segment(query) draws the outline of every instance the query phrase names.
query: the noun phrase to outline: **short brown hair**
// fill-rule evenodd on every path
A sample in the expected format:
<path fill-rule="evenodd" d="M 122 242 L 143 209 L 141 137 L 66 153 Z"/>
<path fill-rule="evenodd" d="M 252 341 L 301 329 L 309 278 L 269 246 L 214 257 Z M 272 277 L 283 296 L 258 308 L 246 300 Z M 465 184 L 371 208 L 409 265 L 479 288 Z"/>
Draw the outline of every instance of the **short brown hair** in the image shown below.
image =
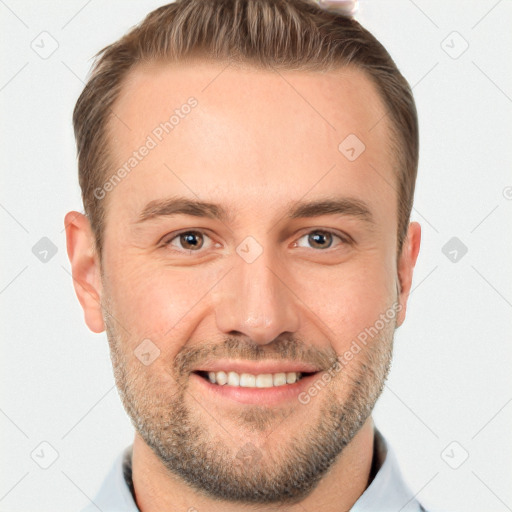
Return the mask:
<path fill-rule="evenodd" d="M 396 154 L 397 179 L 398 211 L 398 253 L 400 253 L 407 231 L 413 200 L 418 163 L 419 143 L 417 115 L 411 88 L 386 50 L 375 37 L 354 19 L 327 11 L 307 0 L 178 0 L 153 11 L 139 24 L 117 41 L 99 52 L 87 83 L 74 108 L 73 123 L 77 145 L 79 178 L 85 212 L 89 218 L 95 237 L 96 248 L 100 256 L 105 215 L 105 204 L 93 194 L 113 171 L 109 159 L 107 129 L 109 121 L 114 114 L 112 108 L 121 90 L 123 81 L 131 69 L 139 63 L 148 61 L 179 62 L 194 57 L 203 57 L 211 61 L 246 63 L 262 69 L 329 71 L 345 66 L 352 66 L 363 70 L 376 86 L 391 121 L 391 142 Z"/>

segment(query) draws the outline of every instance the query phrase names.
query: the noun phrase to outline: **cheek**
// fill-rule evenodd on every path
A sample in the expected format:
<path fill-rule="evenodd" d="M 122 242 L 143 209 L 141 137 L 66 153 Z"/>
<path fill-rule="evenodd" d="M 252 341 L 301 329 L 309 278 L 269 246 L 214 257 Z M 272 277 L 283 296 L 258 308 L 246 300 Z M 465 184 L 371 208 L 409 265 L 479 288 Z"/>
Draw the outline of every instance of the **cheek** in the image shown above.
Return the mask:
<path fill-rule="evenodd" d="M 338 353 L 344 350 L 362 331 L 374 325 L 377 319 L 391 307 L 396 298 L 395 282 L 393 270 L 389 268 L 384 269 L 381 263 L 373 263 L 369 261 L 365 264 L 341 266 L 336 270 L 330 269 L 323 279 L 310 280 L 308 285 L 303 285 L 299 296 L 307 298 L 305 302 L 323 322 L 314 321 L 318 326 L 323 329 L 322 325 L 327 326 L 326 335 L 331 340 L 333 347 Z"/>
<path fill-rule="evenodd" d="M 185 268 L 179 269 L 164 268 L 160 265 L 150 263 L 139 260 L 123 267 L 121 265 L 113 266 L 116 270 L 110 274 L 109 279 L 114 284 L 111 288 L 119 320 L 130 334 L 132 338 L 162 340 L 171 338 L 177 340 L 181 339 L 180 333 L 184 333 L 193 315 L 194 307 L 198 306 L 215 281 L 215 276 Z M 162 347 L 164 343 L 158 343 Z"/>

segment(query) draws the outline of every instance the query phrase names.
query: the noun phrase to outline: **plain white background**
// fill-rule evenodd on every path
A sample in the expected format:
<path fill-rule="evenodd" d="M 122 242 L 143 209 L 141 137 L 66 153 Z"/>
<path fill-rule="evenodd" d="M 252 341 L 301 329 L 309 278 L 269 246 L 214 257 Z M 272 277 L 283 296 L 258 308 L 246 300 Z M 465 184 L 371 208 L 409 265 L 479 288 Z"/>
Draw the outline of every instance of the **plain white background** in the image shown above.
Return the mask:
<path fill-rule="evenodd" d="M 512 64 L 512 6 L 510 1 L 363 0 L 357 18 L 381 40 L 413 87 L 419 113 L 421 136 L 421 157 L 413 217 L 423 225 L 423 239 L 406 322 L 397 332 L 395 356 L 391 374 L 374 414 L 375 422 L 395 448 L 406 482 L 425 504 L 447 510 L 502 512 L 512 509 L 512 378 L 510 370 L 512 359 L 511 213 L 512 209 Z M 133 431 L 114 386 L 105 334 L 95 335 L 87 330 L 71 283 L 62 220 L 68 210 L 81 208 L 71 118 L 73 106 L 83 87 L 93 54 L 116 39 L 161 2 L 91 1 L 46 2 L 5 0 L 0 2 L 2 53 L 0 75 L 2 182 L 0 190 L 1 253 L 0 296 L 2 345 L 1 372 L 3 382 L 0 407 L 2 463 L 0 486 L 0 511 L 33 512 L 80 510 L 92 498 L 117 454 L 132 441 Z M 41 262 L 37 244 L 46 236 L 58 251 Z"/>

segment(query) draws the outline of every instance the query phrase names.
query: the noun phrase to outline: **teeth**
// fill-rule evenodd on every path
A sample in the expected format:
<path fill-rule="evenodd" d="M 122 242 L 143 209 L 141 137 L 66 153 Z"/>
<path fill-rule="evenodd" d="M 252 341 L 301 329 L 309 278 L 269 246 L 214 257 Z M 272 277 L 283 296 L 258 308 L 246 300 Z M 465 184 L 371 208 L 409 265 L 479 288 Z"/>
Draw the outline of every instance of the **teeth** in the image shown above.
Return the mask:
<path fill-rule="evenodd" d="M 208 378 L 211 383 L 222 385 L 226 385 L 242 387 L 250 387 L 265 388 L 281 386 L 288 384 L 293 384 L 302 378 L 302 374 L 298 372 L 293 372 L 269 374 L 262 374 L 254 375 L 246 373 L 239 374 L 232 371 L 226 372 L 222 371 L 216 372 L 210 371 L 208 374 Z"/>
<path fill-rule="evenodd" d="M 228 374 L 228 377 L 227 384 L 231 386 L 239 386 L 240 380 L 240 376 L 236 373 L 232 371 L 231 370 Z"/>
<path fill-rule="evenodd" d="M 275 386 L 279 386 L 283 385 L 287 383 L 286 378 L 286 374 L 284 373 L 278 373 L 273 375 L 273 385 Z"/>
<path fill-rule="evenodd" d="M 289 384 L 296 382 L 297 378 L 297 374 L 294 372 L 290 372 L 286 373 L 286 382 Z"/>
<path fill-rule="evenodd" d="M 242 375 L 241 373 L 239 385 L 242 387 L 255 387 L 256 385 L 256 378 L 255 376 L 251 374 L 243 373 Z"/>
<path fill-rule="evenodd" d="M 226 384 L 228 379 L 226 373 L 222 371 L 218 371 L 220 372 L 216 372 L 215 377 L 216 383 L 220 385 L 224 385 Z"/>
<path fill-rule="evenodd" d="M 261 388 L 265 388 L 272 387 L 273 385 L 273 379 L 272 374 L 260 374 L 256 376 L 256 387 Z"/>

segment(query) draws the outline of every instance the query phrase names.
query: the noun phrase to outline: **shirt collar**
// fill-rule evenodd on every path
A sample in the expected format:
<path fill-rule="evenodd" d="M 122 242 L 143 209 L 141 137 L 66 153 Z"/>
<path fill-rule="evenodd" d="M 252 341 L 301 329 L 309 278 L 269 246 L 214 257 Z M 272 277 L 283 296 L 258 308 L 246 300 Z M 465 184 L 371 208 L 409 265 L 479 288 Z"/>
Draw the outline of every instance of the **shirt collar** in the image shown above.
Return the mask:
<path fill-rule="evenodd" d="M 403 479 L 395 453 L 390 445 L 376 427 L 374 429 L 374 461 L 379 469 L 373 480 L 351 509 L 350 512 L 368 512 L 372 511 L 387 512 L 425 512 L 424 508 L 417 500 Z"/>
<path fill-rule="evenodd" d="M 386 512 L 421 512 L 425 510 L 409 489 L 402 477 L 394 451 L 377 428 L 374 428 L 374 462 L 377 472 L 371 483 L 353 506 L 350 512 L 369 512 L 373 511 Z M 117 458 L 93 502 L 81 512 L 95 512 L 99 509 L 105 512 L 140 512 L 134 500 L 131 466 L 133 445 L 128 445 Z"/>

